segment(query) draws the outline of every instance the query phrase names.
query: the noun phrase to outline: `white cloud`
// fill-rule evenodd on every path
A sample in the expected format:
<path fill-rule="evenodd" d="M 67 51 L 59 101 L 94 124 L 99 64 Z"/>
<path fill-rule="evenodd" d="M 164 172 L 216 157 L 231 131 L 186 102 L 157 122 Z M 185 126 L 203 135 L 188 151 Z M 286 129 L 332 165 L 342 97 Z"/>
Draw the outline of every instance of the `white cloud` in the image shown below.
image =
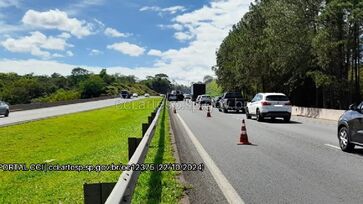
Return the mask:
<path fill-rule="evenodd" d="M 14 6 L 15 7 L 20 7 L 21 3 L 21 1 L 19 0 L 0 0 L 0 8 L 5 8 Z"/>
<path fill-rule="evenodd" d="M 66 13 L 57 9 L 55 10 L 51 10 L 44 12 L 40 12 L 32 10 L 28 10 L 22 18 L 22 22 L 26 25 L 38 28 L 51 29 L 57 29 L 61 31 L 66 31 L 70 33 L 78 38 L 81 38 L 85 36 L 91 35 L 92 33 L 91 29 L 92 25 L 83 21 L 73 18 L 68 17 L 67 13 Z"/>
<path fill-rule="evenodd" d="M 115 29 L 109 27 L 105 29 L 104 33 L 106 36 L 113 37 L 127 37 L 131 34 L 123 33 L 122 33 Z"/>
<path fill-rule="evenodd" d="M 49 52 L 44 50 L 53 50 L 64 51 L 68 47 L 72 47 L 73 45 L 68 44 L 65 39 L 61 38 L 52 37 L 52 36 L 47 37 L 42 33 L 38 31 L 32 33 L 31 31 L 30 36 L 26 36 L 21 38 L 16 39 L 12 38 L 8 38 L 0 43 L 6 49 L 11 52 L 24 53 L 29 53 L 35 56 L 44 58 L 48 58 L 52 56 Z"/>
<path fill-rule="evenodd" d="M 145 50 L 143 47 L 139 47 L 138 45 L 127 43 L 129 42 L 123 42 L 119 43 L 115 43 L 107 46 L 108 49 L 112 49 L 127 55 L 132 56 L 139 56 L 143 54 L 144 54 Z"/>
<path fill-rule="evenodd" d="M 147 54 L 147 55 L 161 57 L 162 56 L 162 52 L 160 50 L 153 49 L 149 50 L 149 52 Z"/>
<path fill-rule="evenodd" d="M 69 33 L 65 32 L 64 32 L 59 35 L 58 36 L 58 37 L 66 39 L 70 38 L 71 36 Z"/>
<path fill-rule="evenodd" d="M 103 52 L 99 50 L 95 49 L 92 49 L 89 54 L 90 56 L 94 56 L 98 55 L 103 54 Z"/>
<path fill-rule="evenodd" d="M 160 16 L 161 15 L 164 13 L 174 14 L 178 12 L 182 12 L 186 10 L 183 6 L 182 6 L 176 5 L 178 6 L 166 7 L 168 8 L 163 8 L 156 6 L 147 6 L 140 8 L 139 12 L 140 11 L 151 11 L 158 12 Z"/>
<path fill-rule="evenodd" d="M 74 53 L 71 51 L 67 51 L 66 54 L 70 57 L 74 56 Z"/>
<path fill-rule="evenodd" d="M 69 4 L 69 5 L 67 9 L 66 8 L 67 13 L 72 15 L 76 15 L 83 11 L 84 9 L 95 6 L 99 6 L 105 3 L 107 1 L 105 0 L 83 0 L 79 1 L 72 1 L 77 3 Z"/>
<path fill-rule="evenodd" d="M 183 25 L 176 23 L 175 24 L 167 25 L 157 25 L 162 29 L 167 29 L 165 28 L 169 29 L 173 29 L 178 31 L 182 31 L 184 29 Z"/>
<path fill-rule="evenodd" d="M 52 53 L 52 57 L 57 58 L 64 57 L 64 55 L 58 53 L 54 53 L 53 55 Z"/>
<path fill-rule="evenodd" d="M 182 32 L 176 29 L 174 36 L 179 40 L 185 40 L 189 41 L 188 46 L 181 48 L 177 50 L 173 49 L 162 52 L 161 59 L 154 64 L 154 68 L 169 75 L 179 83 L 188 84 L 194 81 L 201 81 L 205 75 L 214 75 L 211 67 L 216 64 L 216 58 L 215 53 L 233 25 L 238 22 L 247 11 L 252 0 L 245 1 L 227 0 L 222 1 L 216 0 L 208 4 L 197 10 L 179 15 L 172 20 L 172 24 L 179 24 L 186 30 Z"/>
<path fill-rule="evenodd" d="M 181 32 L 176 32 L 174 35 L 174 37 L 180 41 L 182 41 L 182 42 L 187 40 L 191 40 L 193 37 L 193 35 L 189 33 Z"/>

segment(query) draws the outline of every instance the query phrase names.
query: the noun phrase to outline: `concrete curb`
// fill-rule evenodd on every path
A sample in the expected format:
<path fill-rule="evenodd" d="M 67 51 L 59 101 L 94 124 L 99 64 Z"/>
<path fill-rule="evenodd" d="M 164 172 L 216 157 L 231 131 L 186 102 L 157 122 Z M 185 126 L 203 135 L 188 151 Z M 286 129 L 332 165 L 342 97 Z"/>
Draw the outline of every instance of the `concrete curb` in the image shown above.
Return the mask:
<path fill-rule="evenodd" d="M 176 144 L 175 135 L 173 130 L 171 124 L 170 118 L 172 113 L 171 109 L 168 108 L 169 118 L 169 122 L 170 126 L 169 129 L 171 137 L 171 142 L 173 150 L 173 155 L 176 161 L 176 163 L 180 163 L 180 159 L 177 146 Z M 179 203 L 182 204 L 190 204 L 189 196 L 187 195 L 185 190 L 184 189 L 183 196 Z M 180 173 L 177 177 L 183 185 L 188 184 L 184 177 L 183 172 L 184 171 L 180 171 Z M 166 103 L 165 105 L 167 105 Z"/>
<path fill-rule="evenodd" d="M 338 121 L 340 116 L 345 112 L 345 110 L 327 109 L 319 108 L 301 107 L 293 106 L 292 109 L 292 115 L 306 117 L 318 119 L 324 119 L 329 120 Z"/>

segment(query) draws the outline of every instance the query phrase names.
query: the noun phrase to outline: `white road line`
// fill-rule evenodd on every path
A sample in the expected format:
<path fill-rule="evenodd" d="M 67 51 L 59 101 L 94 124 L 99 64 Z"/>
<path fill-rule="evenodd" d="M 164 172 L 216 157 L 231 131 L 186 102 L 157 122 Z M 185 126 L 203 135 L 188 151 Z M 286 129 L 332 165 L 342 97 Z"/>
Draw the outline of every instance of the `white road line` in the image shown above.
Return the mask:
<path fill-rule="evenodd" d="M 221 171 L 214 162 L 200 143 L 196 137 L 189 128 L 179 114 L 176 114 L 187 133 L 192 142 L 193 143 L 204 162 L 206 166 L 207 166 L 219 187 L 229 203 L 238 204 L 244 204 L 244 202 L 242 199 L 223 174 Z"/>
<path fill-rule="evenodd" d="M 334 149 L 339 149 L 340 151 L 341 148 L 334 145 L 328 144 L 323 144 L 329 147 L 336 148 Z"/>

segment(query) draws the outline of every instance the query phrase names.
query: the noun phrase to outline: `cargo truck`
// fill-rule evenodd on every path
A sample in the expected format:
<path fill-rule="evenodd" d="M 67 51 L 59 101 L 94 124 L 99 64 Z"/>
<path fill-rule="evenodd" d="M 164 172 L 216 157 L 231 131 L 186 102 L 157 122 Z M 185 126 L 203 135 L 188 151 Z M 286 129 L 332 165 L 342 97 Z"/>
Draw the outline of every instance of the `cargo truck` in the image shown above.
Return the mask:
<path fill-rule="evenodd" d="M 196 83 L 197 84 L 193 84 L 191 87 L 192 102 L 193 100 L 194 102 L 199 95 L 204 95 L 206 92 L 206 84 Z"/>

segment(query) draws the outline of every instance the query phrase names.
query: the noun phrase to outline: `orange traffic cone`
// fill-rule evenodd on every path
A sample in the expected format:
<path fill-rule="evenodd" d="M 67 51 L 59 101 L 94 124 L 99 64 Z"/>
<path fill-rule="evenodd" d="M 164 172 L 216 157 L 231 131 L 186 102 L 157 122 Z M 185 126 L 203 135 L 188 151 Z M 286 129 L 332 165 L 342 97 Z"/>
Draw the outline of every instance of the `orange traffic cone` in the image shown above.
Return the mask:
<path fill-rule="evenodd" d="M 208 105 L 207 113 L 207 117 L 211 117 L 210 108 Z"/>
<path fill-rule="evenodd" d="M 238 145 L 248 145 L 252 144 L 248 141 L 247 129 L 246 131 L 246 125 L 244 119 L 242 121 L 241 131 L 240 138 L 240 143 L 239 141 Z"/>
<path fill-rule="evenodd" d="M 174 114 L 178 113 L 176 111 L 175 105 L 173 109 Z"/>

